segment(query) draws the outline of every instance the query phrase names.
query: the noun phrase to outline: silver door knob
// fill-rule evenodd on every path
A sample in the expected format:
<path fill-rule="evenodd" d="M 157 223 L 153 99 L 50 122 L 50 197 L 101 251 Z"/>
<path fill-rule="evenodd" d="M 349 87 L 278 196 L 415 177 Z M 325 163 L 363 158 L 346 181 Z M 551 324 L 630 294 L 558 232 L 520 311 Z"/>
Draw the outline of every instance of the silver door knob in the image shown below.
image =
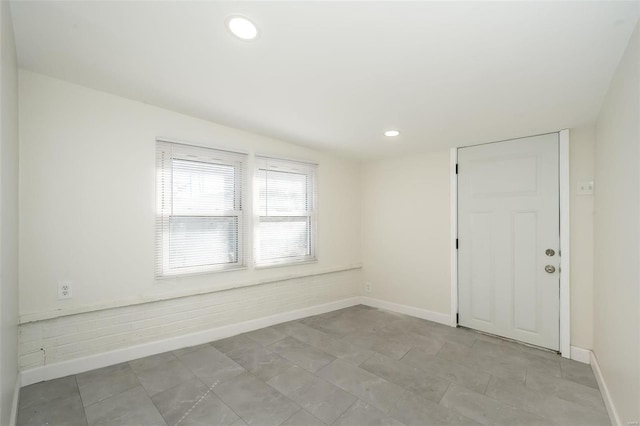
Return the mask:
<path fill-rule="evenodd" d="M 545 268 L 544 268 L 547 273 L 553 273 L 557 270 L 556 269 L 553 265 L 546 265 Z"/>
<path fill-rule="evenodd" d="M 546 255 L 550 257 L 554 256 L 555 255 L 555 251 L 552 249 L 547 249 L 545 252 Z"/>

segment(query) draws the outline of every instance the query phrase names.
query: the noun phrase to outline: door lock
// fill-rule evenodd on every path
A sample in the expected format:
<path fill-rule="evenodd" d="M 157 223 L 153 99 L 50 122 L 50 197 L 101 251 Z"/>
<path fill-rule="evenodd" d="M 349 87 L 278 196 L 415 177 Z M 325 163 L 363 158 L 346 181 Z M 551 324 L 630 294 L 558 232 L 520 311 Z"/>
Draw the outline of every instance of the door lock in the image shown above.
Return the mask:
<path fill-rule="evenodd" d="M 547 249 L 546 251 L 545 249 L 545 254 L 549 257 L 551 257 L 555 255 L 555 251 L 552 249 Z"/>

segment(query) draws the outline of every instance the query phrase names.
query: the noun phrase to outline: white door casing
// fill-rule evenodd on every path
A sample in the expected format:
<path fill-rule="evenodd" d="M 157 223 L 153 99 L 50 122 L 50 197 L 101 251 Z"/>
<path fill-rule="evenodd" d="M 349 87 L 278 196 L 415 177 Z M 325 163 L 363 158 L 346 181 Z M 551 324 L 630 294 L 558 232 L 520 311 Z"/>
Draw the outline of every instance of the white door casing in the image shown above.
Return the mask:
<path fill-rule="evenodd" d="M 558 133 L 543 135 L 458 149 L 458 288 L 459 324 L 464 326 L 555 350 L 559 350 L 559 180 Z M 545 272 L 546 264 L 556 269 L 554 273 Z M 544 253 L 551 248 L 555 254 L 549 257 Z"/>

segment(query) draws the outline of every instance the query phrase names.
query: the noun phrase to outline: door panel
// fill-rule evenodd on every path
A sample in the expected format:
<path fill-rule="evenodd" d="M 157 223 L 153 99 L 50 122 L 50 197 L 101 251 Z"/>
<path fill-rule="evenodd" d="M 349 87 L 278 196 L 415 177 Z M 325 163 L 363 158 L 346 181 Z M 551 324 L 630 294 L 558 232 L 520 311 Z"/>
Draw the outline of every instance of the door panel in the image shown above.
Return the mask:
<path fill-rule="evenodd" d="M 556 350 L 559 348 L 559 272 L 545 273 L 545 265 L 559 266 L 559 204 L 558 133 L 458 149 L 458 209 L 459 321 L 461 325 Z M 557 253 L 550 258 L 544 254 L 549 247 Z"/>
<path fill-rule="evenodd" d="M 471 267 L 475 277 L 474 284 L 471 289 L 471 298 L 472 318 L 478 320 L 490 323 L 494 322 L 494 263 L 492 260 L 493 250 L 492 245 L 492 226 L 491 224 L 492 216 L 490 212 L 472 212 L 470 215 L 471 226 L 470 228 L 472 235 L 469 241 L 471 245 L 472 256 L 470 257 Z"/>

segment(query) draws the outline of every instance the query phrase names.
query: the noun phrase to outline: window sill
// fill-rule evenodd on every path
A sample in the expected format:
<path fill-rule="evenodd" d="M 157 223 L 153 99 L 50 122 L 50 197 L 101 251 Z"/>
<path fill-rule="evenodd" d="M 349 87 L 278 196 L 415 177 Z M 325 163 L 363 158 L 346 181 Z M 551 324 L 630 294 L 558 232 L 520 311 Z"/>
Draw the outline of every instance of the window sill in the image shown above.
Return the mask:
<path fill-rule="evenodd" d="M 194 276 L 215 274 L 229 272 L 240 271 L 249 269 L 245 264 L 244 266 L 230 267 L 219 269 L 202 271 L 190 272 L 178 274 L 169 275 L 155 276 L 155 279 L 159 281 Z"/>
<path fill-rule="evenodd" d="M 282 263 L 278 263 L 263 265 L 254 265 L 254 269 L 257 270 L 273 269 L 274 268 L 289 267 L 301 265 L 317 264 L 319 259 L 315 258 L 313 259 L 305 260 L 301 261 L 297 261 Z"/>

